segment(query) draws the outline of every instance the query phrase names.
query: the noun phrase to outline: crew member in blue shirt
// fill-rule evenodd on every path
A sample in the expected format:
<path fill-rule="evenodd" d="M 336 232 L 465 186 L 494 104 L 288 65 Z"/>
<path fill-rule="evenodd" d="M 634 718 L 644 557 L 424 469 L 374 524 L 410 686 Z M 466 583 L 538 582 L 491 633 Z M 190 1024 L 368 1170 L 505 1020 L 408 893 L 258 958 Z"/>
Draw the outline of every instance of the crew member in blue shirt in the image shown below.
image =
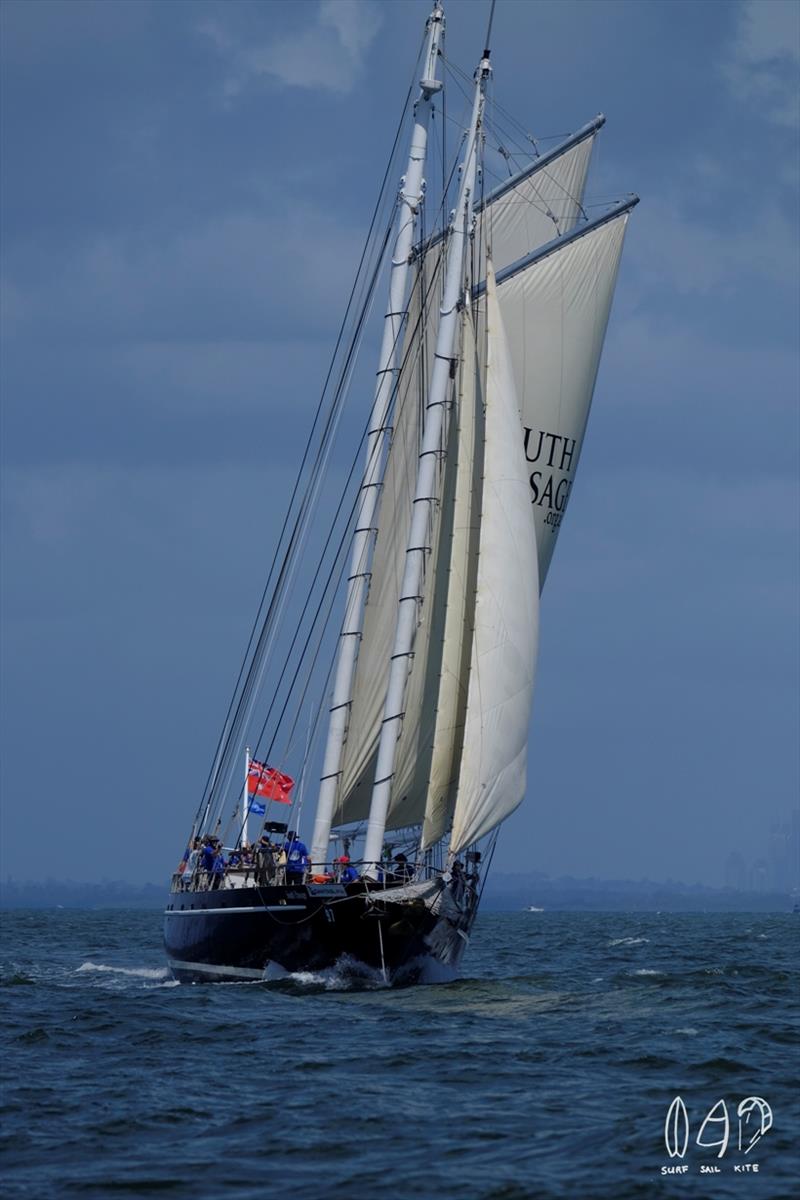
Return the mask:
<path fill-rule="evenodd" d="M 214 858 L 212 870 L 212 888 L 219 888 L 222 884 L 226 868 L 226 862 L 222 846 L 220 845 Z"/>
<path fill-rule="evenodd" d="M 339 883 L 355 883 L 359 875 L 354 866 L 350 864 L 350 858 L 349 854 L 342 854 L 342 857 L 336 859 L 336 876 Z"/>
<path fill-rule="evenodd" d="M 216 851 L 213 839 L 205 840 L 200 855 L 200 865 L 201 869 L 210 873 L 212 872 L 216 855 Z"/>
<path fill-rule="evenodd" d="M 290 830 L 288 833 L 284 848 L 286 855 L 286 882 L 290 885 L 302 884 L 309 859 L 308 849 L 295 832 Z"/>
<path fill-rule="evenodd" d="M 344 883 L 356 883 L 360 876 L 353 865 L 348 862 L 342 871 L 341 882 Z"/>

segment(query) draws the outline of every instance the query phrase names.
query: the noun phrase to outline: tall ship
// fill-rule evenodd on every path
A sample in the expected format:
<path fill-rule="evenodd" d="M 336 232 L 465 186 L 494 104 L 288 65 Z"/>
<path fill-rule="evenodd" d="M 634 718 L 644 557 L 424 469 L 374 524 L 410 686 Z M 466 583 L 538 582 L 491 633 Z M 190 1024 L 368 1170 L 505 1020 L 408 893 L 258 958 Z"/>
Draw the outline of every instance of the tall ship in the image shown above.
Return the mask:
<path fill-rule="evenodd" d="M 539 629 L 539 600 L 575 481 L 633 195 L 587 213 L 584 196 L 592 148 L 605 119 L 601 115 L 553 146 L 533 138 L 496 98 L 490 46 L 494 4 L 488 7 L 486 44 L 471 77 L 446 56 L 444 7 L 438 3 L 430 14 L 329 370 L 313 419 L 246 651 L 165 912 L 164 939 L 169 966 L 178 981 L 258 980 L 334 968 L 398 984 L 454 977 L 469 941 L 501 824 L 524 799 Z M 380 346 L 374 383 L 359 365 L 359 352 L 372 341 Z M 371 314 L 383 302 L 382 327 Z"/>

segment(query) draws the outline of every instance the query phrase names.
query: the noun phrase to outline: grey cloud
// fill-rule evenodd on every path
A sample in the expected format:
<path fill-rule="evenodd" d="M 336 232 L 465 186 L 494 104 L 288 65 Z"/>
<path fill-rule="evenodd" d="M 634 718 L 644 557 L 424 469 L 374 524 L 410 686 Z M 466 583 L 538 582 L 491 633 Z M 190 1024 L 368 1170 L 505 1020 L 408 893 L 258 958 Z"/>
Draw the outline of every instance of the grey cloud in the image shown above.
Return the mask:
<path fill-rule="evenodd" d="M 380 26 L 381 20 L 377 6 L 355 0 L 322 0 L 311 23 L 285 34 L 279 33 L 260 43 L 246 43 L 216 19 L 204 20 L 198 27 L 199 33 L 210 38 L 227 63 L 229 72 L 224 85 L 224 94 L 229 101 L 254 82 L 264 80 L 294 88 L 327 90 L 336 93 L 348 93 L 355 87 L 363 70 L 364 58 Z M 305 5 L 298 10 L 306 17 L 311 10 Z"/>
<path fill-rule="evenodd" d="M 777 125 L 796 129 L 800 124 L 800 92 L 798 88 L 798 69 L 800 65 L 800 7 L 791 0 L 743 0 L 740 6 L 736 33 L 723 64 L 723 71 L 735 95 L 741 100 L 757 106 L 769 121 Z"/>

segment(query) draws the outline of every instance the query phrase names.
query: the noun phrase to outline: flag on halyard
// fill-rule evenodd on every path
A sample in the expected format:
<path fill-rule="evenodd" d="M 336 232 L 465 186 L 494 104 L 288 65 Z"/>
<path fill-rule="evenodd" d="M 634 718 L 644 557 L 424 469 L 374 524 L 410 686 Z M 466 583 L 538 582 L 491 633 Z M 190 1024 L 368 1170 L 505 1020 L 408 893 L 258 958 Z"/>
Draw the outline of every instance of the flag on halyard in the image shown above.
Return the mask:
<path fill-rule="evenodd" d="M 258 816 L 264 816 L 266 811 L 266 805 L 258 801 L 252 800 L 249 805 L 248 811 L 252 814 Z"/>
<path fill-rule="evenodd" d="M 291 791 L 294 785 L 294 780 L 290 777 L 265 764 L 252 760 L 249 767 L 247 786 L 249 795 L 254 795 L 285 804 L 291 804 Z"/>

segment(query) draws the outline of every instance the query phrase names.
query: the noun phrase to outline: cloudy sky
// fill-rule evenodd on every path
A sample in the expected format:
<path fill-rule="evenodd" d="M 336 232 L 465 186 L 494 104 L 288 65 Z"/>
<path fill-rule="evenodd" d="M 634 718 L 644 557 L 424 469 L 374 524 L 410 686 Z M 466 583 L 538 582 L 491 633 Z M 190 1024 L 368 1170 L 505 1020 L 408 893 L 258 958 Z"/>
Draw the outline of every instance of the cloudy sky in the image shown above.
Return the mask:
<path fill-rule="evenodd" d="M 261 586 L 244 565 L 268 557 L 289 479 L 310 421 L 429 7 L 425 0 L 293 2 L 122 0 L 6 0 L 2 6 L 3 798 L 2 873 L 18 878 L 163 879 L 174 864 L 198 799 Z M 499 0 L 493 37 L 496 97 L 538 137 L 571 132 L 602 110 L 609 119 L 598 143 L 588 201 L 638 192 L 580 472 L 546 590 L 528 800 L 503 830 L 498 869 L 721 882 L 724 857 L 736 848 L 750 861 L 764 853 L 770 824 L 797 804 L 798 638 L 798 6 L 790 0 Z M 448 0 L 448 56 L 470 72 L 482 46 L 487 4 Z"/>

